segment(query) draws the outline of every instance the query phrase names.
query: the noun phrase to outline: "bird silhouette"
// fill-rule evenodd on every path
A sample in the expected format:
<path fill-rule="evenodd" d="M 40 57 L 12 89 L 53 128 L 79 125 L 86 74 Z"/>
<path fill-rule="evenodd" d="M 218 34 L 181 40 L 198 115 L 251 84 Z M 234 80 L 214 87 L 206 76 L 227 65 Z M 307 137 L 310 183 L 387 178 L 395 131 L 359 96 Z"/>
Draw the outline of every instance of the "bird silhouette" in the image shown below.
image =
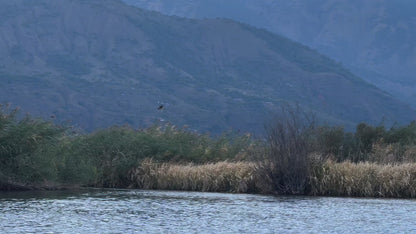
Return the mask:
<path fill-rule="evenodd" d="M 158 110 L 162 110 L 164 107 L 164 105 L 160 105 L 158 108 Z"/>

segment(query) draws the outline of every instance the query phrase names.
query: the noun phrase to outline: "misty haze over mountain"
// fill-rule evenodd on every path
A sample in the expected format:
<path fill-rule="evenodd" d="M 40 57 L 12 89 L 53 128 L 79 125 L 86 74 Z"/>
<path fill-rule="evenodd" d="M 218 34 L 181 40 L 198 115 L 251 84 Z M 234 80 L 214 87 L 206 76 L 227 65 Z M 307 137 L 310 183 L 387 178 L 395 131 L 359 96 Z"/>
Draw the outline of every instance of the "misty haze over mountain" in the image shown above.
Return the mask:
<path fill-rule="evenodd" d="M 298 104 L 307 111 L 315 111 L 318 118 L 325 123 L 344 125 L 351 128 L 361 121 L 377 124 L 383 120 L 387 123 L 407 123 L 415 118 L 416 113 L 413 109 L 355 75 L 334 60 L 290 39 L 252 26 L 227 19 L 189 19 L 164 15 L 127 5 L 117 0 L 40 0 L 34 1 L 16 0 L 12 1 L 0 0 L 0 103 L 9 102 L 36 116 L 56 116 L 57 121 L 72 120 L 74 124 L 90 130 L 116 125 L 128 124 L 136 127 L 148 126 L 157 121 L 168 121 L 180 126 L 188 125 L 193 129 L 218 133 L 231 128 L 235 130 L 262 132 L 265 120 L 283 104 Z"/>
<path fill-rule="evenodd" d="M 285 0 L 188 0 L 123 0 L 128 3 L 140 7 L 161 12 L 165 14 L 196 18 L 207 18 L 223 17 L 237 20 L 278 33 L 316 49 L 320 52 L 342 63 L 360 77 L 406 102 L 416 108 L 416 1 L 410 0 L 308 0 L 301 1 Z"/>

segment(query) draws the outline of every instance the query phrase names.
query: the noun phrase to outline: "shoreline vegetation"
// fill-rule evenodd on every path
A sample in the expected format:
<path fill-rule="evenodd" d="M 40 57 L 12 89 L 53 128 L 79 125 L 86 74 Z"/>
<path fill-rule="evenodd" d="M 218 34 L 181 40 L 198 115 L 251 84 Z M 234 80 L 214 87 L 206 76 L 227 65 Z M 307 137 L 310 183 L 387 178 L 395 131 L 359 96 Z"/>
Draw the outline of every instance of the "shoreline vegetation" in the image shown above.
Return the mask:
<path fill-rule="evenodd" d="M 178 128 L 170 124 L 156 125 L 143 129 L 136 129 L 126 126 L 116 126 L 89 133 L 82 133 L 69 126 L 57 125 L 51 122 L 26 116 L 20 118 L 18 109 L 11 109 L 6 105 L 0 105 L 0 191 L 23 190 L 39 190 L 72 189 L 81 187 L 150 189 L 288 195 L 408 198 L 416 198 L 416 123 L 387 129 L 383 126 L 371 126 L 364 123 L 358 124 L 355 132 L 348 132 L 339 126 L 318 126 L 309 115 L 294 108 L 284 107 L 265 127 L 265 139 L 255 139 L 249 134 L 239 135 L 228 132 L 218 136 L 197 133 L 186 128 Z"/>

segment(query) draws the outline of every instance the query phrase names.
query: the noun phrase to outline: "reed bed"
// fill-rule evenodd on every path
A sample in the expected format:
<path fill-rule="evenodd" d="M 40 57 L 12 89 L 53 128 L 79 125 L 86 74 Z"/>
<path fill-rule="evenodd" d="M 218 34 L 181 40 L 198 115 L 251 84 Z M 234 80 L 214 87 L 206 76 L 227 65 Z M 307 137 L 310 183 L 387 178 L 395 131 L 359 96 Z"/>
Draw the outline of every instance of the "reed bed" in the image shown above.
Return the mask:
<path fill-rule="evenodd" d="M 270 192 L 270 188 L 272 181 L 262 177 L 261 171 L 265 167 L 253 162 L 230 162 L 226 161 L 199 165 L 190 163 L 186 164 L 158 163 L 150 159 L 145 159 L 140 166 L 130 171 L 131 188 L 190 191 L 245 193 L 259 193 Z M 323 196 L 377 197 L 402 198 L 416 198 L 416 163 L 393 164 L 359 163 L 346 162 L 338 163 L 331 161 L 327 161 L 311 170 L 309 178 L 309 191 L 304 195 Z"/>
<path fill-rule="evenodd" d="M 311 195 L 339 196 L 370 197 L 412 198 L 416 197 L 416 163 L 390 164 L 380 164 L 364 162 L 360 163 L 353 163 L 349 162 L 335 163 L 331 161 L 327 161 L 319 168 L 314 169 L 310 178 L 311 188 Z"/>
<path fill-rule="evenodd" d="M 33 118 L 28 115 L 19 117 L 18 110 L 0 104 L 0 190 L 10 190 L 31 189 L 69 185 L 120 188 L 133 187 L 137 188 L 221 192 L 343 196 L 416 198 L 416 121 L 402 127 L 393 127 L 387 131 L 383 126 L 371 126 L 364 123 L 358 124 L 355 132 L 345 132 L 343 128 L 326 126 L 316 127 L 307 114 L 300 114 L 295 110 L 282 110 L 282 114 L 266 127 L 266 140 L 252 139 L 249 134 L 244 135 L 225 133 L 220 136 L 201 134 L 169 124 L 152 126 L 144 129 L 136 129 L 126 126 L 117 126 L 88 133 L 83 133 L 68 126 L 57 125 L 51 122 Z M 328 157 L 335 161 L 325 161 Z"/>
<path fill-rule="evenodd" d="M 259 178 L 256 175 L 256 164 L 249 162 L 227 162 L 227 161 L 198 165 L 190 163 L 185 165 L 168 163 L 157 163 L 150 159 L 145 159 L 138 168 L 133 169 L 130 174 L 130 177 L 133 182 L 132 187 L 147 189 L 172 190 L 198 191 L 209 192 L 256 193 L 259 189 L 256 182 Z"/>

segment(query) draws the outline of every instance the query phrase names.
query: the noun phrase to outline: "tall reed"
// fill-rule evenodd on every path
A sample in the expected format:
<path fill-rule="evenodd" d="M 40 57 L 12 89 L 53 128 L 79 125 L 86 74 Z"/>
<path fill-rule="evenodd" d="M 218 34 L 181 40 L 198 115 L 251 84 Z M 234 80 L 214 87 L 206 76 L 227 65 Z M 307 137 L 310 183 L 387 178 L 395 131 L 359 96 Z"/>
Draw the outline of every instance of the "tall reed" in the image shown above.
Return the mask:
<path fill-rule="evenodd" d="M 189 164 L 156 163 L 151 159 L 147 159 L 142 162 L 140 167 L 131 170 L 130 177 L 133 182 L 132 187 L 147 189 L 176 190 L 215 192 L 253 193 L 259 191 L 257 180 L 259 180 L 255 173 L 256 164 L 248 162 L 225 162 L 209 163 L 201 165 Z"/>
<path fill-rule="evenodd" d="M 381 164 L 364 162 L 360 163 L 345 162 L 339 163 L 328 161 L 320 167 L 313 170 L 310 178 L 311 190 L 311 195 L 346 196 L 369 197 L 384 197 L 407 198 L 416 198 L 416 163 L 392 164 L 379 165 Z"/>

